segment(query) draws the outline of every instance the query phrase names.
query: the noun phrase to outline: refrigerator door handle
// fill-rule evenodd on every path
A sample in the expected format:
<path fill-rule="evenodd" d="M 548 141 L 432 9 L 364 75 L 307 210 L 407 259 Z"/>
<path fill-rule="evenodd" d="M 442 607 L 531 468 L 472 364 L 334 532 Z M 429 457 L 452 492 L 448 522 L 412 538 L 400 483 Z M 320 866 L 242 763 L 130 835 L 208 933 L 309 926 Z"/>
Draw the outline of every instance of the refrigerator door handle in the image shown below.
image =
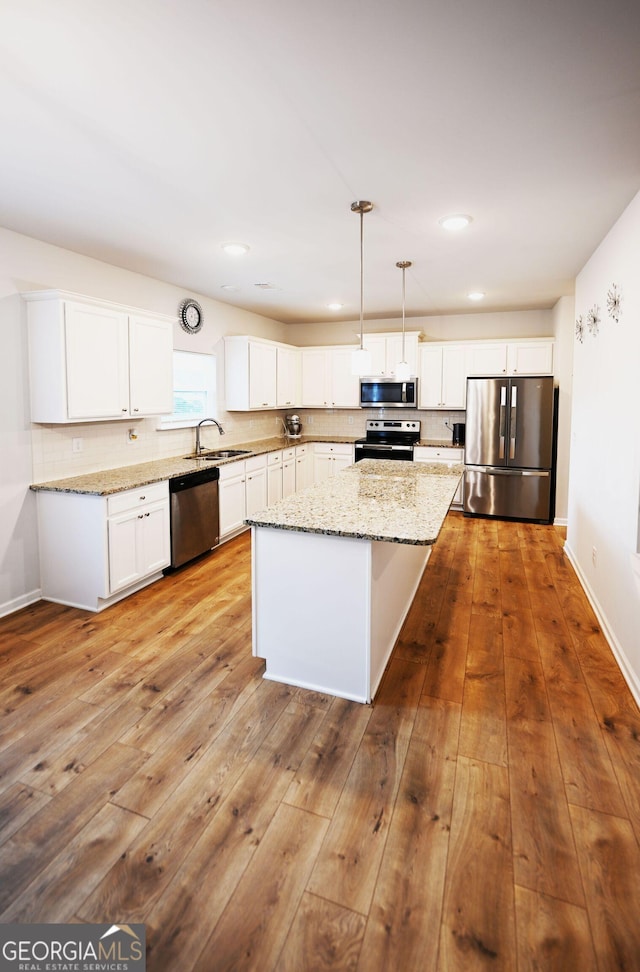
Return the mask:
<path fill-rule="evenodd" d="M 511 391 L 511 404 L 510 427 L 510 444 L 509 459 L 512 460 L 515 458 L 516 444 L 517 418 L 517 386 L 513 385 Z"/>
<path fill-rule="evenodd" d="M 500 391 L 500 402 L 499 425 L 499 459 L 505 459 L 505 445 L 506 423 L 506 396 L 507 390 L 506 386 L 501 386 Z"/>
<path fill-rule="evenodd" d="M 545 478 L 550 476 L 550 470 L 530 470 L 509 468 L 484 466 L 467 466 L 467 469 L 480 473 L 498 476 L 523 477 L 530 477 Z"/>

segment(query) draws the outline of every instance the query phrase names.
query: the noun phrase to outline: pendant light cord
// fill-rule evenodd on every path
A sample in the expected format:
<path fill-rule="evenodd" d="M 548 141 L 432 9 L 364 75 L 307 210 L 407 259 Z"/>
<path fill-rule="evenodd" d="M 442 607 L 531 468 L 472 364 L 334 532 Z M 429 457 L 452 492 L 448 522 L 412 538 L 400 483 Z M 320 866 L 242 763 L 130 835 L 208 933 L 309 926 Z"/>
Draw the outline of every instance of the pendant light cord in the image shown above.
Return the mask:
<path fill-rule="evenodd" d="M 412 266 L 412 261 L 399 261 L 395 265 L 402 270 L 402 363 L 406 363 L 405 350 L 405 275 L 406 269 Z"/>

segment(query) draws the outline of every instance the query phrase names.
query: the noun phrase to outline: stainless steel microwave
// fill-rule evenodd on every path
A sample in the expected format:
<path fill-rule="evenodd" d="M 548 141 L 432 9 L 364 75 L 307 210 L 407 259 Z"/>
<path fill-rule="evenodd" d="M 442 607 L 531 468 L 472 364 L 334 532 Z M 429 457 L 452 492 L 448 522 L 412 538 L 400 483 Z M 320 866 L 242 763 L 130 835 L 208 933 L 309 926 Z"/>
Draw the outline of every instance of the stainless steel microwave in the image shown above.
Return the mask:
<path fill-rule="evenodd" d="M 400 407 L 417 408 L 418 402 L 418 380 L 415 376 L 404 381 L 396 380 L 392 378 L 360 378 L 360 407 Z"/>

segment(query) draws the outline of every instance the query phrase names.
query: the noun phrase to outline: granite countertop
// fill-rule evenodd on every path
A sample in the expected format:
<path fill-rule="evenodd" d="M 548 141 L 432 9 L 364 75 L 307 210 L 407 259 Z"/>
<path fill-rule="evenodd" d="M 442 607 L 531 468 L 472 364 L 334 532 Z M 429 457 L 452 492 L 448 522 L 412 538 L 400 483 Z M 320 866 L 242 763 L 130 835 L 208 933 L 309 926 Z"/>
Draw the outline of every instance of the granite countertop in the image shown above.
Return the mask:
<path fill-rule="evenodd" d="M 290 439 L 279 436 L 243 443 L 230 443 L 229 448 L 246 450 L 247 454 L 213 461 L 188 457 L 174 457 L 82 474 L 77 476 L 31 484 L 31 489 L 35 491 L 49 491 L 75 493 L 104 496 L 180 476 L 214 466 L 219 466 L 249 458 L 253 456 L 301 445 L 320 442 L 351 443 L 356 441 L 357 436 L 317 436 L 305 435 L 298 439 Z M 225 449 L 224 442 L 218 448 Z"/>
<path fill-rule="evenodd" d="M 366 459 L 343 470 L 332 478 L 307 488 L 246 519 L 245 523 L 253 526 L 418 545 L 431 545 L 435 542 L 464 470 L 462 463 L 451 465 Z"/>

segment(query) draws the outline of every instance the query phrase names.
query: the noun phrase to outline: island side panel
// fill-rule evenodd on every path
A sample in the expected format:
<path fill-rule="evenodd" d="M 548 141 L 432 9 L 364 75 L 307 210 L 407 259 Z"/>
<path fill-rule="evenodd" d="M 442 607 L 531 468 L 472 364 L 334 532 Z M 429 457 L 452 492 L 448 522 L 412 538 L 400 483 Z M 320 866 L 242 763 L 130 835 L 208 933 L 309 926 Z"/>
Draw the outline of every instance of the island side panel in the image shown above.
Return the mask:
<path fill-rule="evenodd" d="M 266 661 L 266 678 L 361 702 L 370 702 L 371 576 L 371 541 L 252 526 L 253 595 L 253 653 Z"/>
<path fill-rule="evenodd" d="M 428 560 L 433 549 L 431 545 L 412 545 L 376 541 L 372 543 L 371 646 L 371 665 L 370 684 L 371 698 L 375 694 L 405 619 L 414 598 Z"/>

